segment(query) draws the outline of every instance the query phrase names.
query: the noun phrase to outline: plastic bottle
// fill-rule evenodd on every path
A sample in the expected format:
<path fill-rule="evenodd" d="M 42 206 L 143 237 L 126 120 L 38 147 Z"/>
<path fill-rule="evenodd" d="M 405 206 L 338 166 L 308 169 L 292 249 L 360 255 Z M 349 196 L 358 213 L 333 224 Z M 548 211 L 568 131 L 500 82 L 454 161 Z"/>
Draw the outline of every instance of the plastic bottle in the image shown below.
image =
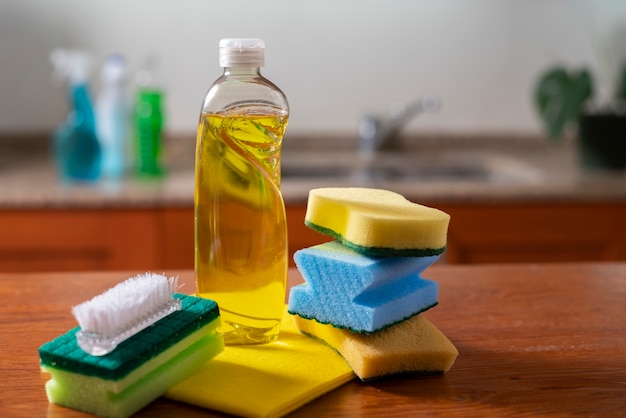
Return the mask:
<path fill-rule="evenodd" d="M 127 66 L 123 57 L 117 53 L 107 57 L 101 72 L 102 88 L 96 104 L 97 126 L 97 132 L 102 148 L 102 173 L 105 178 L 117 180 L 123 176 L 127 163 L 127 149 L 128 145 L 130 112 L 126 88 Z"/>
<path fill-rule="evenodd" d="M 156 63 L 154 57 L 149 57 L 144 68 L 137 75 L 137 87 L 134 112 L 134 127 L 135 145 L 134 150 L 135 170 L 138 175 L 146 177 L 161 176 L 163 172 L 161 161 L 163 142 L 164 120 L 164 94 L 161 88 L 156 84 L 154 75 Z"/>
<path fill-rule="evenodd" d="M 59 50 L 51 51 L 50 60 L 54 67 L 56 76 L 67 80 L 68 105 L 69 109 L 66 119 L 56 130 L 53 137 L 53 145 L 55 158 L 61 180 L 69 182 L 82 181 L 94 181 L 100 177 L 101 167 L 101 149 L 96 132 L 96 124 L 88 82 L 89 57 L 81 51 Z"/>
<path fill-rule="evenodd" d="M 277 340 L 284 303 L 288 262 L 285 208 L 280 189 L 280 151 L 289 113 L 288 103 L 281 90 L 261 75 L 260 69 L 264 64 L 264 42 L 259 39 L 222 39 L 219 44 L 220 65 L 224 68 L 223 75 L 211 85 L 204 99 L 200 116 L 196 148 L 195 207 L 195 269 L 197 289 L 200 296 L 216 300 L 220 306 L 222 329 L 226 344 L 261 344 Z"/>

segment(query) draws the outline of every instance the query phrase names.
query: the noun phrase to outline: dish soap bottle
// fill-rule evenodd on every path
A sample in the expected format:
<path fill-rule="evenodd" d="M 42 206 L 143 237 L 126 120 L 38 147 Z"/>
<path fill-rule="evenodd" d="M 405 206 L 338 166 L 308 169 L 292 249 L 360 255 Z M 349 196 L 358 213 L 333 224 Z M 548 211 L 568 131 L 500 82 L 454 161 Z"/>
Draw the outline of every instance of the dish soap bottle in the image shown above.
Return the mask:
<path fill-rule="evenodd" d="M 67 87 L 69 110 L 66 120 L 56 129 L 53 138 L 54 153 L 61 180 L 69 182 L 89 182 L 99 179 L 101 170 L 101 148 L 96 131 L 96 123 L 88 81 L 88 73 L 89 59 L 86 53 L 79 51 L 57 49 L 50 52 L 50 59 L 54 67 L 55 75 L 68 81 Z"/>
<path fill-rule="evenodd" d="M 260 69 L 264 64 L 264 42 L 259 39 L 231 39 L 221 39 L 219 46 L 220 66 L 224 68 L 223 74 L 209 88 L 201 108 L 196 147 L 195 188 L 195 276 L 199 296 L 210 298 L 218 302 L 222 320 L 221 331 L 227 344 L 262 344 L 277 340 L 284 304 L 288 263 L 286 219 L 283 199 L 279 188 L 281 179 L 280 162 L 281 144 L 288 120 L 289 110 L 287 99 L 280 89 L 261 75 Z"/>

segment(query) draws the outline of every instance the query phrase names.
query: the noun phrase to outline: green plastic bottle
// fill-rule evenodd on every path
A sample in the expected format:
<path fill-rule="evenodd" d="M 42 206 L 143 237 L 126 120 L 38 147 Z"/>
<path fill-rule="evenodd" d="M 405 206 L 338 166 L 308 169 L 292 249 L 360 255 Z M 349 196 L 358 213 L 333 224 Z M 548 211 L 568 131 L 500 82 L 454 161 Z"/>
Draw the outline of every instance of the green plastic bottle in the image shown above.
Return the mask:
<path fill-rule="evenodd" d="M 220 63 L 224 70 L 223 75 L 211 85 L 203 102 L 198 130 L 196 150 L 195 205 L 195 268 L 197 291 L 200 296 L 215 300 L 220 308 L 222 331 L 226 344 L 262 344 L 277 340 L 284 306 L 288 263 L 286 219 L 284 204 L 280 190 L 280 155 L 282 140 L 288 122 L 289 109 L 285 95 L 259 72 L 264 62 L 264 44 L 261 39 L 224 39 L 220 41 Z"/>
<path fill-rule="evenodd" d="M 134 115 L 135 147 L 134 151 L 135 159 L 135 170 L 138 175 L 144 177 L 160 176 L 164 173 L 161 162 L 164 128 L 164 92 L 154 84 L 152 71 L 149 66 L 138 74 L 138 86 L 135 100 Z"/>

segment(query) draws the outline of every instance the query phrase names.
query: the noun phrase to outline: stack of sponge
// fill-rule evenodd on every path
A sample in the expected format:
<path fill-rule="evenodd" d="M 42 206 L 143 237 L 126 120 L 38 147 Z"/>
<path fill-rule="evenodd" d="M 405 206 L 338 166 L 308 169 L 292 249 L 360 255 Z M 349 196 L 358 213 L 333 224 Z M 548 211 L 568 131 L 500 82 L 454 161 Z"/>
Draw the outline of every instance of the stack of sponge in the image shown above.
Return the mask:
<path fill-rule="evenodd" d="M 459 353 L 446 336 L 420 314 L 438 304 L 438 283 L 420 277 L 422 272 L 435 262 L 445 249 L 449 215 L 439 210 L 413 203 L 396 193 L 380 189 L 337 187 L 310 190 L 305 224 L 315 230 L 334 237 L 334 241 L 297 251 L 294 255 L 295 262 L 306 283 L 291 288 L 288 309 L 300 331 L 323 341 L 339 352 L 345 359 L 358 377 L 365 381 L 385 376 L 403 373 L 443 373 L 451 368 Z"/>

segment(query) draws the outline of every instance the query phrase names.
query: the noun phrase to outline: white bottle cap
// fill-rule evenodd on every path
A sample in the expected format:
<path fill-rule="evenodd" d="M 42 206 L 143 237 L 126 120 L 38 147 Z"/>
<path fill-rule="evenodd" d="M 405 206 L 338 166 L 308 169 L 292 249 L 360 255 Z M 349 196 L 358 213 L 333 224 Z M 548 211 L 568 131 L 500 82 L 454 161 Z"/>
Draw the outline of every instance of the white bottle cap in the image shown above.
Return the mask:
<path fill-rule="evenodd" d="M 253 38 L 226 38 L 219 41 L 219 55 L 220 67 L 235 67 L 239 66 L 254 67 L 264 67 L 264 53 L 265 45 L 263 39 Z"/>
<path fill-rule="evenodd" d="M 103 84 L 113 84 L 123 82 L 126 76 L 127 67 L 126 66 L 126 62 L 123 56 L 119 54 L 110 54 L 107 58 L 101 70 L 101 77 Z"/>

